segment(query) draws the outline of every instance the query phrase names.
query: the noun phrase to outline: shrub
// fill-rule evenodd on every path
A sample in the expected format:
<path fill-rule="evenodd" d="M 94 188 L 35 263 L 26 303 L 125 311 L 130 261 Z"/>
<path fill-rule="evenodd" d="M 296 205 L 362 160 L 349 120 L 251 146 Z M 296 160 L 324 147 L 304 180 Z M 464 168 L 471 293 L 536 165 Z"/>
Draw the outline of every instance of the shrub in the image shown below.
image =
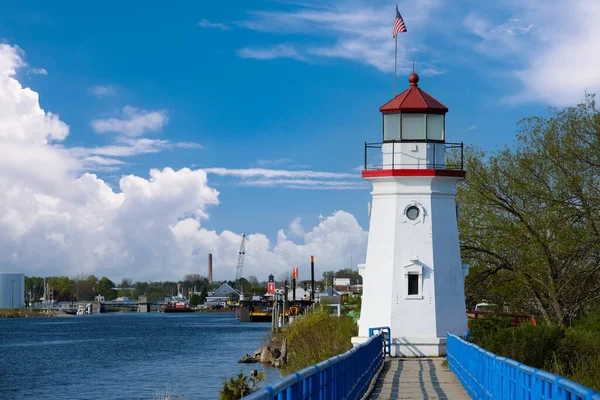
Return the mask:
<path fill-rule="evenodd" d="M 516 327 L 511 327 L 510 323 L 500 318 L 487 318 L 470 321 L 471 327 L 471 334 L 469 340 L 490 351 L 500 356 L 507 357 L 532 367 L 546 370 L 553 373 L 570 379 L 595 390 L 600 390 L 600 314 L 591 314 L 581 318 L 571 327 L 526 324 Z"/>
<path fill-rule="evenodd" d="M 247 377 L 244 373 L 242 369 L 237 376 L 228 378 L 229 380 L 225 379 L 219 397 L 220 400 L 238 400 L 258 390 L 260 381 L 264 380 L 264 376 L 263 372 Z"/>
<path fill-rule="evenodd" d="M 328 306 L 319 306 L 313 311 L 307 313 L 282 330 L 278 335 L 287 339 L 288 362 L 282 369 L 285 374 L 295 372 L 304 368 L 345 352 L 352 348 L 351 338 L 357 335 L 358 331 L 356 323 L 349 316 L 339 316 L 331 315 Z"/>

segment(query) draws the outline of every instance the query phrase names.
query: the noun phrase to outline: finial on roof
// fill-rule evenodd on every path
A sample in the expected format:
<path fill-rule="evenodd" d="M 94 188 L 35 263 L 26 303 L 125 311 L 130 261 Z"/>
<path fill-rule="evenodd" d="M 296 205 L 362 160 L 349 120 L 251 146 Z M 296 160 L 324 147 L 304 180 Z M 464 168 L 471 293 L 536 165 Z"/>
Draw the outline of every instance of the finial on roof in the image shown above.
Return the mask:
<path fill-rule="evenodd" d="M 408 80 L 410 84 L 410 86 L 418 86 L 419 78 L 419 76 L 415 73 L 414 72 L 409 75 Z"/>

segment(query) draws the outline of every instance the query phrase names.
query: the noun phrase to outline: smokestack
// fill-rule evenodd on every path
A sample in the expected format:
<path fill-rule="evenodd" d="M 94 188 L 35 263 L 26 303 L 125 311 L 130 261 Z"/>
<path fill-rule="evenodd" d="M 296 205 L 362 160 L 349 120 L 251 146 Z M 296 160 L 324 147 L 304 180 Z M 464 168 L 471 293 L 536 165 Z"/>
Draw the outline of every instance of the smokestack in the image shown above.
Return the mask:
<path fill-rule="evenodd" d="M 208 283 L 211 284 L 212 282 L 212 253 L 209 253 L 208 256 Z"/>

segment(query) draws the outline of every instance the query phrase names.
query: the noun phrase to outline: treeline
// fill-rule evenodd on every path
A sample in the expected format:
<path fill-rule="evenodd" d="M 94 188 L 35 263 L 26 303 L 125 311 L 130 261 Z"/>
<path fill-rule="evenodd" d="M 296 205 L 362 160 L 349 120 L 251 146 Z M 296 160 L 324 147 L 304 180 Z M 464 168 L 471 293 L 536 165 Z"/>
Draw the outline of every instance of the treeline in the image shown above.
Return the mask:
<path fill-rule="evenodd" d="M 107 300 L 113 300 L 122 296 L 132 299 L 137 299 L 142 295 L 147 296 L 149 300 L 157 300 L 167 297 L 177 295 L 179 284 L 183 293 L 187 298 L 190 290 L 199 293 L 195 298 L 189 300 L 196 304 L 203 304 L 208 293 L 215 290 L 225 283 L 237 288 L 242 288 L 245 294 L 264 294 L 267 289 L 267 282 L 259 282 L 256 277 L 241 278 L 238 282 L 230 281 L 214 281 L 209 284 L 208 279 L 198 274 L 185 275 L 184 280 L 176 281 L 144 282 L 135 282 L 125 277 L 119 284 L 106 277 L 99 278 L 94 275 L 72 278 L 61 276 L 48 277 L 45 279 L 48 290 L 47 297 L 59 301 L 91 301 L 98 295 L 102 295 Z M 38 301 L 44 296 L 44 277 L 25 277 L 25 293 L 28 300 Z"/>
<path fill-rule="evenodd" d="M 534 117 L 520 121 L 517 145 L 487 154 L 477 149 L 470 149 L 465 156 L 467 176 L 458 186 L 459 224 L 463 260 L 471 264 L 471 269 L 466 281 L 467 304 L 471 307 L 480 302 L 493 303 L 500 310 L 528 313 L 548 325 L 572 325 L 580 315 L 599 308 L 600 292 L 600 116 L 593 96 L 588 95 L 584 104 L 559 111 L 552 111 L 548 117 Z"/>

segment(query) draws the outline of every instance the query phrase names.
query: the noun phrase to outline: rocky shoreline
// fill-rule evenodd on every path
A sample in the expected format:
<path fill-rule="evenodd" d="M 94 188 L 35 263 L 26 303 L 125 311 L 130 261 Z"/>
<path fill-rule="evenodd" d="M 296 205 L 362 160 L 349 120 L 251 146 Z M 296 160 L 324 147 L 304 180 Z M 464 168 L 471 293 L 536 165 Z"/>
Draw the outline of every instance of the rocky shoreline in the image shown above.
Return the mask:
<path fill-rule="evenodd" d="M 262 346 L 252 354 L 244 354 L 238 363 L 260 363 L 264 365 L 270 365 L 276 368 L 281 368 L 287 361 L 287 343 L 285 338 L 280 342 L 274 338 L 272 338 L 269 344 Z"/>

